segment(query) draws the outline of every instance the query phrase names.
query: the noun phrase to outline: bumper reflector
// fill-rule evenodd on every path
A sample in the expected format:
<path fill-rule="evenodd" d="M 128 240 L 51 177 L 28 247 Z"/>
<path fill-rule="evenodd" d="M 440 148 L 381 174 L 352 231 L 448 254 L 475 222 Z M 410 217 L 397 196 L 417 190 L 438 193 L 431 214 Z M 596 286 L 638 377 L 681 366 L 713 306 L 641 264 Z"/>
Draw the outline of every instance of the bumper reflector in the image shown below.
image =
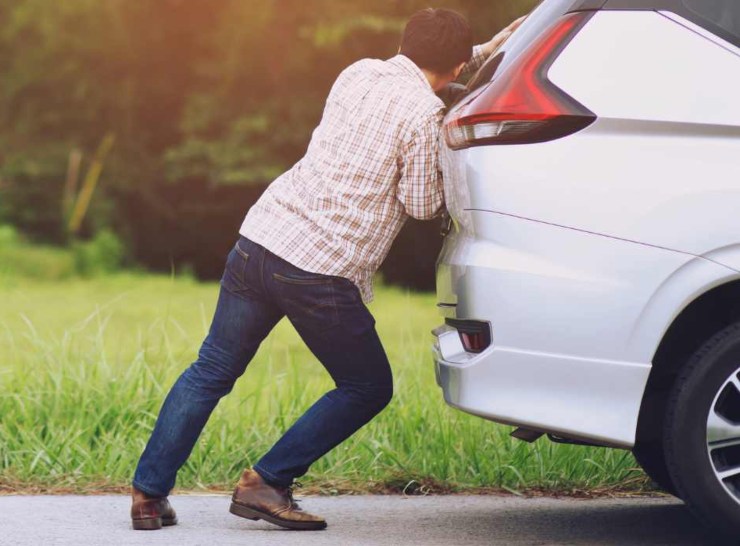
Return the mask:
<path fill-rule="evenodd" d="M 462 344 L 467 352 L 476 353 L 480 353 L 490 346 L 492 341 L 491 328 L 490 323 L 482 321 L 453 319 L 449 318 L 445 320 L 446 324 L 456 329 L 459 333 Z"/>

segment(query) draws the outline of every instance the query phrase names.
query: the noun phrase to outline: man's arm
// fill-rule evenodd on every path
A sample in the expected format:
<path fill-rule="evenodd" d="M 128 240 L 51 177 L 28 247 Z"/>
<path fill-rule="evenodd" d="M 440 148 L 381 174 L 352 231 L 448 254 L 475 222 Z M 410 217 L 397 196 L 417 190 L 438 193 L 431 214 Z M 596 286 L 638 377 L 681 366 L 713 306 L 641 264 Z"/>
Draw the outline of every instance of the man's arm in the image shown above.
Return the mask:
<path fill-rule="evenodd" d="M 526 19 L 526 15 L 517 19 L 498 33 L 489 41 L 483 44 L 478 45 L 473 47 L 473 54 L 470 60 L 465 66 L 458 80 L 474 73 L 481 67 L 486 60 L 502 46 L 511 35 L 522 23 Z"/>
<path fill-rule="evenodd" d="M 408 215 L 421 220 L 433 219 L 441 213 L 444 200 L 442 177 L 439 167 L 438 156 L 438 142 L 441 122 L 443 114 L 441 110 L 427 115 L 411 133 L 410 138 L 403 144 L 399 158 L 400 168 L 400 178 L 397 190 L 397 197 L 404 207 Z"/>
<path fill-rule="evenodd" d="M 488 59 L 488 54 L 486 54 L 487 49 L 485 44 L 473 46 L 473 51 L 471 59 L 466 64 L 456 81 L 458 82 L 475 73 L 484 63 Z"/>

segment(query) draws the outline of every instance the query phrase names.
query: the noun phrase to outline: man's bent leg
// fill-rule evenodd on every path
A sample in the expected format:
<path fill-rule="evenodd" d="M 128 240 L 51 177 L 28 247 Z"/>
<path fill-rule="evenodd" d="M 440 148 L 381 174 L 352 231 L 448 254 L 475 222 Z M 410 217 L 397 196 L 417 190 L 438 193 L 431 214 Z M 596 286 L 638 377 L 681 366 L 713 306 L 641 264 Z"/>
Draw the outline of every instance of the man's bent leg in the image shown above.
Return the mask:
<path fill-rule="evenodd" d="M 334 280 L 330 289 L 326 286 L 316 287 L 283 284 L 276 287 L 277 292 L 284 288 L 282 302 L 286 313 L 307 345 L 322 363 L 336 383 L 336 388 L 323 396 L 291 427 L 275 445 L 255 466 L 254 470 L 268 482 L 281 487 L 290 486 L 294 479 L 306 473 L 312 463 L 353 434 L 383 409 L 389 402 L 393 393 L 392 374 L 388 359 L 375 329 L 375 321 L 363 303 L 356 288 L 349 281 Z"/>
<path fill-rule="evenodd" d="M 133 482 L 135 488 L 149 495 L 160 497 L 167 496 L 174 486 L 177 472 L 186 461 L 210 415 L 220 399 L 231 391 L 237 378 L 241 376 L 261 343 L 283 315 L 278 308 L 263 297 L 248 270 L 244 255 L 232 251 L 228 259 L 217 306 L 210 330 L 200 349 L 198 359 L 178 379 L 168 395 L 161 410 L 151 437 L 139 462 Z M 257 267 L 257 256 L 253 256 L 251 266 Z"/>

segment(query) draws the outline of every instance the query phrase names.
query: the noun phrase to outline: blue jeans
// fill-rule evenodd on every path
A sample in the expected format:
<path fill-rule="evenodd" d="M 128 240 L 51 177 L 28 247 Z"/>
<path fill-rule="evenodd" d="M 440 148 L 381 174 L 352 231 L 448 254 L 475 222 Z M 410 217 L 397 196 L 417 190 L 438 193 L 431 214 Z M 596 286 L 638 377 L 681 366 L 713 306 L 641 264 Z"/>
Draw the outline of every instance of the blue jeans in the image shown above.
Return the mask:
<path fill-rule="evenodd" d="M 313 462 L 349 437 L 377 414 L 389 403 L 393 391 L 391 370 L 387 357 L 376 332 L 374 319 L 362 301 L 358 288 L 345 278 L 309 273 L 294 266 L 246 238 L 241 237 L 228 256 L 216 310 L 209 332 L 199 351 L 198 359 L 179 377 L 166 398 L 149 441 L 136 469 L 133 486 L 149 495 L 166 496 L 174 486 L 177 472 L 186 461 L 209 417 L 220 399 L 231 391 L 236 380 L 241 376 L 263 340 L 283 316 L 287 316 L 303 340 L 334 380 L 336 387 L 323 396 L 300 418 L 253 468 L 269 483 L 282 487 L 291 485 L 296 478 L 306 473 Z"/>

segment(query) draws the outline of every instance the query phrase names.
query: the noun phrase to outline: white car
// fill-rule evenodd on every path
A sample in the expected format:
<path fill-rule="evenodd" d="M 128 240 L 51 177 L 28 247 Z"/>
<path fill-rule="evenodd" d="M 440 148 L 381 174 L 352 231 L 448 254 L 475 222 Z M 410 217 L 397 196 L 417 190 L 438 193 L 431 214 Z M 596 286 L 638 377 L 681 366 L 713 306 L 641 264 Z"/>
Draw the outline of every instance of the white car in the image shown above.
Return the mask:
<path fill-rule="evenodd" d="M 450 222 L 437 269 L 438 304 L 446 323 L 434 331 L 436 376 L 449 405 L 481 417 L 519 427 L 514 436 L 531 441 L 548 432 L 555 440 L 631 449 L 652 479 L 687 502 L 701 519 L 723 533 L 740 532 L 740 0 L 545 0 L 470 82 L 465 93 L 446 115 L 440 158 Z"/>

